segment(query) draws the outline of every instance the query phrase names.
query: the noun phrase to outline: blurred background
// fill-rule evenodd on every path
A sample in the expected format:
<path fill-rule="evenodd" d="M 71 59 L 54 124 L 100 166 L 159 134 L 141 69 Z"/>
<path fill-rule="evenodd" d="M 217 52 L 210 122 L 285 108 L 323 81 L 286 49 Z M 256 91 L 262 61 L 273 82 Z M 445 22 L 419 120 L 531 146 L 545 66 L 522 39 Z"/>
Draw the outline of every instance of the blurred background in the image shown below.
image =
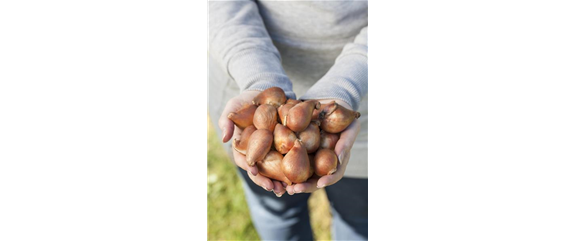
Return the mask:
<path fill-rule="evenodd" d="M 208 240 L 260 240 L 251 220 L 240 179 L 235 170 L 235 166 L 231 161 L 229 157 L 224 150 L 221 141 L 217 136 L 214 129 L 218 127 L 210 119 L 208 114 L 208 207 Z M 331 216 L 329 209 L 329 203 L 326 195 L 324 189 L 320 189 L 312 194 L 309 200 L 310 217 L 315 240 L 331 240 L 330 232 Z"/>

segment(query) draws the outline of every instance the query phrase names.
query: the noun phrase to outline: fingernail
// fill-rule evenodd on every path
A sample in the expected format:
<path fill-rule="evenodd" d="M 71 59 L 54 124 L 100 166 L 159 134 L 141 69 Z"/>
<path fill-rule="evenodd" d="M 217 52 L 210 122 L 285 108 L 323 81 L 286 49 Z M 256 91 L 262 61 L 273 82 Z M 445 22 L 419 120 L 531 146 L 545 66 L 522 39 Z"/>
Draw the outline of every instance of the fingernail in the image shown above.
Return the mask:
<path fill-rule="evenodd" d="M 297 190 L 299 191 L 295 191 L 295 193 L 301 193 L 303 191 L 301 190 Z"/>
<path fill-rule="evenodd" d="M 317 189 L 318 187 L 319 189 L 325 187 L 325 185 L 317 185 Z"/>
<path fill-rule="evenodd" d="M 267 188 L 269 192 L 270 191 L 274 191 L 273 187 L 269 188 Z"/>
<path fill-rule="evenodd" d="M 284 188 L 285 186 L 285 189 L 288 185 L 284 182 L 281 182 Z"/>
<path fill-rule="evenodd" d="M 343 158 L 346 153 L 346 152 L 344 149 L 338 157 L 339 166 L 340 164 L 341 166 Z"/>
<path fill-rule="evenodd" d="M 294 193 L 288 191 L 289 196 L 290 195 L 293 195 Z"/>
<path fill-rule="evenodd" d="M 227 133 L 226 129 L 223 129 L 222 131 L 224 134 L 222 138 L 222 142 L 224 142 L 225 138 L 227 137 Z"/>
<path fill-rule="evenodd" d="M 254 171 L 252 170 L 250 171 L 253 176 L 256 176 L 258 174 Z"/>
<path fill-rule="evenodd" d="M 282 196 L 282 194 L 278 194 L 274 192 L 276 196 L 277 198 L 278 196 L 278 198 Z"/>
<path fill-rule="evenodd" d="M 263 186 L 261 186 L 264 190 L 269 191 L 270 191 L 267 187 Z"/>

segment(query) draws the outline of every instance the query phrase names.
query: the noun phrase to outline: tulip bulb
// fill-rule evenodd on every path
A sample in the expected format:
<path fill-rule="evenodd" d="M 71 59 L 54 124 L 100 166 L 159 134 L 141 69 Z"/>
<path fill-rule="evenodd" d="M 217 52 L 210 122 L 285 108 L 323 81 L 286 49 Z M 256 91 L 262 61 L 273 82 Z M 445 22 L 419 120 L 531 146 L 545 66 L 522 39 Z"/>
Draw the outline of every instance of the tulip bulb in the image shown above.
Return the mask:
<path fill-rule="evenodd" d="M 321 134 L 320 147 L 318 147 L 322 149 L 324 148 L 334 150 L 337 142 L 339 138 L 339 134 L 334 134 L 322 131 Z"/>
<path fill-rule="evenodd" d="M 265 129 L 270 130 L 272 133 L 277 123 L 277 110 L 274 106 L 267 104 L 261 104 L 256 110 L 253 117 L 253 123 L 257 129 Z"/>
<path fill-rule="evenodd" d="M 315 120 L 319 120 L 321 119 L 320 116 L 322 112 L 322 109 L 316 109 L 313 111 L 312 118 L 310 119 Z"/>
<path fill-rule="evenodd" d="M 278 109 L 278 114 L 280 122 L 284 125 L 282 126 L 286 126 L 287 120 L 288 111 L 295 105 L 293 104 L 283 104 L 285 105 L 281 105 Z"/>
<path fill-rule="evenodd" d="M 290 185 L 293 183 L 283 174 L 281 167 L 281 163 L 284 157 L 279 152 L 271 150 L 267 154 L 262 161 L 256 163 L 259 173 L 264 176 L 278 181 L 282 181 Z"/>
<path fill-rule="evenodd" d="M 232 143 L 233 148 L 238 152 L 244 155 L 246 154 L 247 147 L 249 142 L 249 140 L 252 134 L 256 129 L 255 125 L 250 125 L 244 129 L 240 136 L 240 139 L 234 139 Z"/>
<path fill-rule="evenodd" d="M 286 103 L 283 105 L 279 106 L 279 108 L 277 108 L 277 111 L 279 115 L 279 120 L 283 126 L 286 126 L 287 124 L 287 114 L 288 114 L 290 109 L 297 104 L 301 103 L 301 101 L 299 100 L 292 99 L 288 99 Z"/>
<path fill-rule="evenodd" d="M 309 158 L 307 152 L 300 141 L 296 141 L 292 149 L 285 155 L 281 164 L 282 171 L 289 180 L 294 183 L 301 183 L 306 181 L 309 175 L 309 171 L 310 165 Z"/>
<path fill-rule="evenodd" d="M 308 177 L 307 179 L 311 178 L 313 176 L 314 172 L 314 154 L 309 154 L 308 156 L 310 164 L 309 173 L 308 172 Z"/>
<path fill-rule="evenodd" d="M 294 106 L 299 103 L 301 103 L 301 101 L 292 99 L 288 99 L 286 103 L 287 104 L 282 105 L 278 108 L 278 112 L 279 120 L 285 127 L 288 119 L 286 118 L 290 109 Z"/>
<path fill-rule="evenodd" d="M 280 124 L 276 124 L 273 134 L 274 136 L 274 146 L 277 151 L 282 154 L 286 154 L 293 146 L 297 139 L 296 135 L 291 130 L 286 127 L 285 127 Z"/>
<path fill-rule="evenodd" d="M 286 104 L 293 104 L 293 105 L 303 102 L 300 100 L 292 99 L 288 99 L 286 102 Z"/>
<path fill-rule="evenodd" d="M 310 123 L 313 115 L 313 110 L 319 109 L 321 105 L 318 101 L 314 100 L 308 100 L 297 104 L 290 109 L 289 109 L 288 113 L 286 117 L 286 126 L 290 128 L 293 132 L 300 132 L 306 129 Z"/>
<path fill-rule="evenodd" d="M 313 161 L 315 173 L 319 176 L 331 175 L 333 173 L 337 170 L 338 160 L 337 156 L 333 150 L 327 149 L 321 149 L 315 153 L 314 162 Z"/>
<path fill-rule="evenodd" d="M 266 129 L 259 129 L 254 131 L 249 139 L 248 145 L 246 153 L 246 160 L 249 166 L 254 166 L 256 162 L 263 160 L 263 159 L 270 150 L 273 142 L 273 136 L 272 132 Z"/>
<path fill-rule="evenodd" d="M 257 108 L 257 106 L 252 104 L 248 105 L 245 105 L 239 110 L 235 112 L 232 112 L 228 114 L 228 119 L 229 119 L 235 123 L 239 128 L 243 129 L 251 125 L 253 125 L 253 120 L 254 114 Z"/>
<path fill-rule="evenodd" d="M 321 113 L 319 114 L 319 118 L 321 121 L 321 129 L 327 132 L 332 133 L 339 133 L 346 129 L 354 120 L 360 118 L 360 113 L 346 108 L 340 105 L 333 101 L 323 107 Z"/>
<path fill-rule="evenodd" d="M 320 140 L 321 136 L 319 127 L 320 123 L 319 121 L 314 121 L 309 124 L 307 128 L 301 132 L 298 133 L 298 135 L 308 153 L 313 153 L 319 148 L 320 144 Z"/>
<path fill-rule="evenodd" d="M 253 104 L 258 105 L 267 104 L 272 105 L 276 107 L 278 107 L 286 102 L 286 96 L 284 92 L 281 88 L 277 87 L 271 87 L 259 93 L 253 100 Z"/>

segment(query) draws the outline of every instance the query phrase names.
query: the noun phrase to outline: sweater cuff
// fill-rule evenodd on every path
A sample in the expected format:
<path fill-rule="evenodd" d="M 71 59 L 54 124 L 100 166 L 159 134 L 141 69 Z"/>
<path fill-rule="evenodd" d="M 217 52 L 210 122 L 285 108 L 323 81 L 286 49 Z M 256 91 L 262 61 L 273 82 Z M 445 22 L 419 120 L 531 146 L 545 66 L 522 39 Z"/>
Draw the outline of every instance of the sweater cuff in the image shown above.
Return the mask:
<path fill-rule="evenodd" d="M 262 49 L 247 49 L 238 53 L 229 60 L 228 67 L 229 74 L 236 82 L 239 86 L 241 91 L 250 90 L 257 90 L 261 91 L 271 87 L 278 87 L 284 90 L 287 97 L 292 99 L 296 99 L 296 96 L 292 89 L 292 84 L 282 67 L 280 57 L 273 52 Z"/>
<path fill-rule="evenodd" d="M 362 55 L 355 54 L 351 55 L 348 55 L 338 59 L 333 67 L 329 70 L 327 74 L 308 90 L 300 99 L 338 99 L 346 102 L 356 111 L 358 108 L 362 97 L 366 94 L 368 85 L 368 70 L 366 57 Z"/>
<path fill-rule="evenodd" d="M 360 100 L 356 100 L 346 89 L 346 85 L 350 82 L 343 79 L 333 79 L 328 83 L 324 82 L 315 84 L 310 90 L 300 97 L 301 100 L 318 99 L 335 99 L 343 101 L 353 108 L 352 109 L 356 111 L 359 105 Z"/>

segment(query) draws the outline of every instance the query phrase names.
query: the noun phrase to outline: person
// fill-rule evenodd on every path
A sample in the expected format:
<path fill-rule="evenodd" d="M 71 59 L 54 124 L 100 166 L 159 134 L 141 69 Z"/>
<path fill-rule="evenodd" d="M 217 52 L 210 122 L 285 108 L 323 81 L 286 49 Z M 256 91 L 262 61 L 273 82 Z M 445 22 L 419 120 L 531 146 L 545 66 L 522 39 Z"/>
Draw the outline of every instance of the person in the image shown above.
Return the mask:
<path fill-rule="evenodd" d="M 313 191 L 324 188 L 330 203 L 332 216 L 332 239 L 337 240 L 366 240 L 368 236 L 368 199 L 367 144 L 368 104 L 368 46 L 367 42 L 368 22 L 368 1 L 243 1 L 209 1 L 209 114 L 212 120 L 218 120 L 217 134 L 221 137 L 225 147 L 238 167 L 254 225 L 262 240 L 312 240 L 313 236 L 309 219 L 307 201 Z M 311 179 L 304 183 L 287 186 L 258 174 L 257 168 L 247 166 L 245 157 L 233 150 L 230 145 L 232 139 L 239 136 L 241 132 L 227 117 L 229 113 L 238 110 L 244 103 L 248 103 L 261 91 L 271 87 L 281 87 L 290 99 L 318 99 L 323 104 L 334 101 L 343 106 L 360 112 L 361 116 L 342 132 L 335 150 L 340 162 L 337 171 L 331 175 Z"/>

